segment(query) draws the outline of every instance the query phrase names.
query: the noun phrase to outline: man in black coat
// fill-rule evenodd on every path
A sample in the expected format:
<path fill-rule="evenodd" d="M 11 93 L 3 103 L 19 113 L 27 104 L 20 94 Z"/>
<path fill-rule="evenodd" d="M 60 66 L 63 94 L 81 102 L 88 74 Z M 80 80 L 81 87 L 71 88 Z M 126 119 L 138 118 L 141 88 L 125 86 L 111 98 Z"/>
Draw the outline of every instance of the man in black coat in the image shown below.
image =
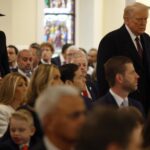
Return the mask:
<path fill-rule="evenodd" d="M 129 57 L 133 62 L 136 71 L 140 77 L 139 80 L 138 84 L 138 88 L 135 92 L 131 94 L 131 98 L 132 97 L 142 102 L 146 111 L 148 111 L 150 104 L 149 105 L 150 97 L 149 91 L 150 87 L 150 36 L 144 32 L 146 28 L 147 21 L 148 15 L 148 9 L 149 9 L 146 5 L 139 3 L 136 2 L 126 7 L 124 11 L 124 25 L 120 28 L 107 34 L 101 41 L 99 45 L 98 51 L 97 64 L 97 77 L 100 91 L 100 97 L 104 95 L 105 95 L 108 90 L 109 87 L 107 82 L 105 78 L 104 69 L 104 65 L 106 61 L 110 58 L 114 56 L 118 56 L 120 55 Z M 137 44 L 135 40 L 136 37 L 138 37 L 140 41 L 140 45 L 139 43 L 137 47 Z M 142 49 L 142 56 L 141 53 L 140 55 L 138 50 L 139 44 Z"/>
<path fill-rule="evenodd" d="M 10 72 L 9 69 L 8 58 L 6 46 L 6 37 L 4 32 L 2 31 L 0 31 L 0 77 L 2 77 L 6 75 L 6 74 Z M 2 14 L 0 14 L 0 16 L 5 16 Z"/>
<path fill-rule="evenodd" d="M 133 65 L 132 61 L 127 57 L 123 56 L 115 56 L 111 58 L 106 62 L 104 67 L 105 71 L 106 78 L 109 84 L 110 88 L 106 95 L 105 95 L 96 101 L 96 105 L 102 105 L 111 106 L 115 106 L 116 108 L 130 106 L 136 107 L 144 116 L 145 114 L 145 113 L 141 104 L 141 103 L 129 97 L 128 98 L 129 93 L 134 91 L 137 90 L 139 76 L 136 72 Z"/>

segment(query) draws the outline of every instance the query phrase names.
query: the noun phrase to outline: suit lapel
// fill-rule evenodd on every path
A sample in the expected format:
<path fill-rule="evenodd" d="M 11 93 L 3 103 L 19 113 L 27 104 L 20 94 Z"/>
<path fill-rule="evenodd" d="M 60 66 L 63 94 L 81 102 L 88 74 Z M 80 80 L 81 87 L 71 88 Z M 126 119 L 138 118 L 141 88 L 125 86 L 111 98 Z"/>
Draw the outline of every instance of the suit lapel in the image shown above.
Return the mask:
<path fill-rule="evenodd" d="M 106 101 L 107 99 L 108 103 L 114 106 L 119 107 L 117 104 L 116 100 L 114 98 L 109 91 L 106 96 Z"/>

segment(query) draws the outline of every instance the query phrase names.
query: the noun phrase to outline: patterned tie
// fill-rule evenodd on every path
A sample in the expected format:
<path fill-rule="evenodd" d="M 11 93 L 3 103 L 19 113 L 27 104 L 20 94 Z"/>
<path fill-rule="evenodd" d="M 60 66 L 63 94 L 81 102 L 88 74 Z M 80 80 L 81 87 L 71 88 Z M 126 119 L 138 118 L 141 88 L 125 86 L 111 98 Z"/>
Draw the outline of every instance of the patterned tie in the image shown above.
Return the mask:
<path fill-rule="evenodd" d="M 121 107 L 127 107 L 128 106 L 128 102 L 129 101 L 125 100 L 121 103 Z"/>
<path fill-rule="evenodd" d="M 140 43 L 140 41 L 139 37 L 136 37 L 135 40 L 137 48 L 138 53 L 141 58 L 143 57 L 143 49 Z"/>
<path fill-rule="evenodd" d="M 23 145 L 21 150 L 29 150 L 28 146 L 29 145 L 25 144 Z"/>

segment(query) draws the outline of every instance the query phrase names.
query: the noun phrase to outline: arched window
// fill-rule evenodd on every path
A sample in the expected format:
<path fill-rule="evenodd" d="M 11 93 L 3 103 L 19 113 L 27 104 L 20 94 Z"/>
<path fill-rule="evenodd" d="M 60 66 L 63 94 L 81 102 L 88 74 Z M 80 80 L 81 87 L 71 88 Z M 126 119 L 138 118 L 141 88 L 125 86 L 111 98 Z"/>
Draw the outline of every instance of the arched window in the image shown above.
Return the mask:
<path fill-rule="evenodd" d="M 44 41 L 47 41 L 53 44 L 54 47 L 57 52 L 61 49 L 62 45 L 66 43 L 74 43 L 75 41 L 75 37 L 74 32 L 75 34 L 75 0 L 45 0 L 44 17 L 44 35 L 43 37 Z"/>

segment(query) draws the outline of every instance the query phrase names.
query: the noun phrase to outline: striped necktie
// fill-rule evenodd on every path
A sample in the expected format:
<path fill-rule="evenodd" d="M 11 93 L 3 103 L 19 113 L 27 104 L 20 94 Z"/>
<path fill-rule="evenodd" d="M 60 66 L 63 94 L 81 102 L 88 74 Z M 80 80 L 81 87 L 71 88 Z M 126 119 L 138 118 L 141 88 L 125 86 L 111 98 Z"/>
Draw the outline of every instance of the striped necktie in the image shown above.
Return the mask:
<path fill-rule="evenodd" d="M 143 57 L 143 49 L 140 43 L 140 41 L 139 37 L 136 37 L 135 40 L 137 48 L 138 53 L 141 58 Z"/>

